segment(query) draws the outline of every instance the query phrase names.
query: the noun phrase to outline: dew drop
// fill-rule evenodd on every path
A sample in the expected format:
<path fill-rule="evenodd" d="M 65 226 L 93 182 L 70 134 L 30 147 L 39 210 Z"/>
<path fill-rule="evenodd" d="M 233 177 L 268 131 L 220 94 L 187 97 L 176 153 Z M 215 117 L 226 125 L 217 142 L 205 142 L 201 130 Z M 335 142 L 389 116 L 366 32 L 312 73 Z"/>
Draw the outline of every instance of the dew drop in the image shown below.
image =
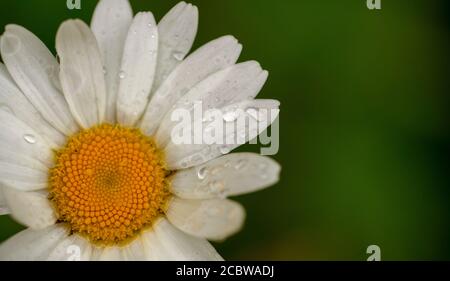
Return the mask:
<path fill-rule="evenodd" d="M 223 120 L 226 122 L 232 122 L 236 120 L 238 118 L 239 114 L 235 111 L 229 111 L 223 114 Z"/>
<path fill-rule="evenodd" d="M 174 51 L 173 56 L 177 61 L 179 61 L 183 60 L 184 56 L 185 55 L 181 52 L 175 52 Z"/>
<path fill-rule="evenodd" d="M 207 175 L 208 171 L 206 167 L 201 167 L 198 171 L 197 175 L 200 180 L 206 179 L 205 178 Z"/>
<path fill-rule="evenodd" d="M 243 168 L 247 163 L 247 160 L 243 159 L 239 159 L 241 160 L 238 160 L 235 166 L 235 169 L 239 170 Z"/>
<path fill-rule="evenodd" d="M 217 195 L 220 197 L 225 197 L 226 193 L 225 185 L 223 181 L 212 181 L 209 186 L 210 190 L 212 193 Z"/>
<path fill-rule="evenodd" d="M 222 154 L 226 154 L 230 152 L 230 148 L 226 145 L 224 145 L 220 147 L 219 150 Z"/>
<path fill-rule="evenodd" d="M 23 137 L 26 142 L 31 144 L 35 144 L 36 143 L 36 139 L 34 135 L 29 134 L 25 134 Z"/>
<path fill-rule="evenodd" d="M 20 49 L 22 44 L 20 40 L 17 36 L 10 34 L 5 34 L 7 35 L 3 35 L 3 39 L 1 43 L 2 52 L 2 56 L 3 55 L 11 56 L 17 53 Z"/>

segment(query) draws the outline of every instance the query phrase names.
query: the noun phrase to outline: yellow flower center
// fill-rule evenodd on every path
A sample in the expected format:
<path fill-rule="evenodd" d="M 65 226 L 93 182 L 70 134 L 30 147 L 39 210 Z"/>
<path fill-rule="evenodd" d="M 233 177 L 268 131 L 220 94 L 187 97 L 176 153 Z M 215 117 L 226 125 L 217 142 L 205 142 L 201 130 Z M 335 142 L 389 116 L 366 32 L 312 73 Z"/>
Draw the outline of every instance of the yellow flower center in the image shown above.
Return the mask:
<path fill-rule="evenodd" d="M 60 222 L 64 222 L 68 224 L 72 232 L 86 236 L 93 242 L 101 244 L 117 244 L 128 240 L 145 227 L 151 226 L 152 222 L 164 212 L 169 196 L 166 180 L 167 173 L 163 160 L 162 153 L 157 149 L 153 140 L 145 136 L 138 130 L 115 125 L 104 124 L 99 126 L 84 130 L 69 138 L 65 147 L 56 152 L 56 164 L 50 171 L 50 199 L 54 204 Z"/>

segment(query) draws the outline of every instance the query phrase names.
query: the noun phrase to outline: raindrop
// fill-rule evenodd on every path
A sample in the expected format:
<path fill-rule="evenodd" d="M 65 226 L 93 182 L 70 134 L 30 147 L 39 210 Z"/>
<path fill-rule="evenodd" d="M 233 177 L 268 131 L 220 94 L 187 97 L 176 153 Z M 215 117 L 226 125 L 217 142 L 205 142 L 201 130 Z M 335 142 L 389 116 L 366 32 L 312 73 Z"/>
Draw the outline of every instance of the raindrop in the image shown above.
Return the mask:
<path fill-rule="evenodd" d="M 222 168 L 221 166 L 217 166 L 215 167 L 211 170 L 211 174 L 212 174 L 214 175 L 219 173 L 222 169 Z"/>
<path fill-rule="evenodd" d="M 236 120 L 238 118 L 239 114 L 235 111 L 229 111 L 223 114 L 223 120 L 226 122 L 232 122 Z"/>
<path fill-rule="evenodd" d="M 198 171 L 198 173 L 197 174 L 199 179 L 201 180 L 205 179 L 205 178 L 207 175 L 208 171 L 206 167 L 201 167 Z"/>
<path fill-rule="evenodd" d="M 222 154 L 226 154 L 230 152 L 230 148 L 226 145 L 224 145 L 220 147 L 219 150 Z"/>
<path fill-rule="evenodd" d="M 188 159 L 184 159 L 180 161 L 180 165 L 182 168 L 186 168 L 188 165 Z"/>
<path fill-rule="evenodd" d="M 225 191 L 226 191 L 224 182 L 222 181 L 214 181 L 210 183 L 209 187 L 211 192 L 215 194 L 220 196 L 221 197 L 225 197 Z"/>
<path fill-rule="evenodd" d="M 235 166 L 235 169 L 239 170 L 243 168 L 247 163 L 247 160 L 243 159 L 239 159 L 241 160 L 238 160 Z"/>
<path fill-rule="evenodd" d="M 25 141 L 31 144 L 32 144 L 36 143 L 36 139 L 33 135 L 29 134 L 25 134 L 23 137 Z"/>
<path fill-rule="evenodd" d="M 104 65 L 102 71 L 103 69 L 103 74 L 106 75 L 107 74 L 107 70 L 105 66 Z"/>
<path fill-rule="evenodd" d="M 173 55 L 174 58 L 179 61 L 183 60 L 184 57 L 184 53 L 180 52 L 174 52 Z"/>
<path fill-rule="evenodd" d="M 119 73 L 119 77 L 120 79 L 124 79 L 126 77 L 126 73 L 124 71 L 120 71 Z"/>

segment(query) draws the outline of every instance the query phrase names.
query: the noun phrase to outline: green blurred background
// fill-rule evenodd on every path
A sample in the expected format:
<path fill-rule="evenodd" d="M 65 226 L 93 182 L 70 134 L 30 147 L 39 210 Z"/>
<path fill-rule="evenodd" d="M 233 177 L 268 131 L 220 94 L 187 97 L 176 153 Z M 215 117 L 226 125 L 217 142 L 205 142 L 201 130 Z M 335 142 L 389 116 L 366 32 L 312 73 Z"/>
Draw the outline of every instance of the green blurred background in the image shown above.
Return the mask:
<path fill-rule="evenodd" d="M 281 100 L 280 131 L 280 151 L 275 157 L 283 167 L 280 183 L 265 191 L 235 198 L 246 206 L 248 215 L 246 224 L 241 232 L 222 243 L 214 244 L 225 258 L 235 260 L 367 260 L 366 248 L 373 244 L 380 246 L 382 260 L 450 260 L 449 134 L 447 130 L 449 107 L 449 56 L 450 6 L 447 0 L 433 1 L 382 0 L 382 10 L 368 10 L 365 0 L 287 0 L 283 1 L 257 0 L 192 0 L 201 13 L 195 48 L 221 35 L 233 34 L 244 46 L 240 61 L 256 59 L 270 72 L 269 80 L 260 94 L 261 98 L 275 98 Z M 67 10 L 65 0 L 10 1 L 1 2 L 0 24 L 17 23 L 31 30 L 54 51 L 54 36 L 60 22 L 68 18 L 80 18 L 88 22 L 97 1 L 81 0 L 82 10 Z M 131 0 L 134 11 L 151 10 L 158 21 L 178 0 Z M 4 215 L 0 220 L 0 242 L 23 228 Z M 257 151 L 256 145 L 247 145 L 239 149 Z"/>

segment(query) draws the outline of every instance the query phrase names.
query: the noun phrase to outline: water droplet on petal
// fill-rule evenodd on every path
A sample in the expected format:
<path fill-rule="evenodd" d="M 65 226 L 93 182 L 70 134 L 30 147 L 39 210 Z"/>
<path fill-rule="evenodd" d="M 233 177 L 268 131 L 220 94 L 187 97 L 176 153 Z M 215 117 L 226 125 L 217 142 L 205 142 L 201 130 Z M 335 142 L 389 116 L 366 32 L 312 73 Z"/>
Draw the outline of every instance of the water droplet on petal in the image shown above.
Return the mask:
<path fill-rule="evenodd" d="M 229 111 L 223 114 L 223 120 L 226 122 L 232 122 L 236 120 L 238 118 L 239 114 L 235 111 Z"/>
<path fill-rule="evenodd" d="M 36 143 L 36 139 L 35 136 L 34 136 L 30 134 L 25 134 L 23 137 L 26 142 L 32 144 Z"/>
<path fill-rule="evenodd" d="M 124 79 L 126 77 L 126 73 L 124 71 L 120 71 L 119 73 L 119 77 L 120 79 Z"/>
<path fill-rule="evenodd" d="M 222 168 L 221 166 L 217 166 L 211 169 L 211 174 L 214 175 L 219 173 L 222 169 Z"/>
<path fill-rule="evenodd" d="M 201 180 L 205 179 L 205 178 L 207 175 L 208 171 L 206 167 L 201 167 L 198 171 L 198 173 L 197 174 L 199 179 Z"/>
<path fill-rule="evenodd" d="M 226 145 L 224 145 L 220 147 L 219 150 L 222 154 L 228 154 L 230 152 L 230 148 Z"/>
<path fill-rule="evenodd" d="M 241 160 L 238 160 L 235 166 L 235 169 L 239 170 L 243 168 L 247 163 L 247 160 L 243 159 L 239 159 Z"/>
<path fill-rule="evenodd" d="M 180 52 L 174 52 L 173 55 L 174 58 L 179 61 L 183 60 L 184 57 L 184 53 Z"/>

